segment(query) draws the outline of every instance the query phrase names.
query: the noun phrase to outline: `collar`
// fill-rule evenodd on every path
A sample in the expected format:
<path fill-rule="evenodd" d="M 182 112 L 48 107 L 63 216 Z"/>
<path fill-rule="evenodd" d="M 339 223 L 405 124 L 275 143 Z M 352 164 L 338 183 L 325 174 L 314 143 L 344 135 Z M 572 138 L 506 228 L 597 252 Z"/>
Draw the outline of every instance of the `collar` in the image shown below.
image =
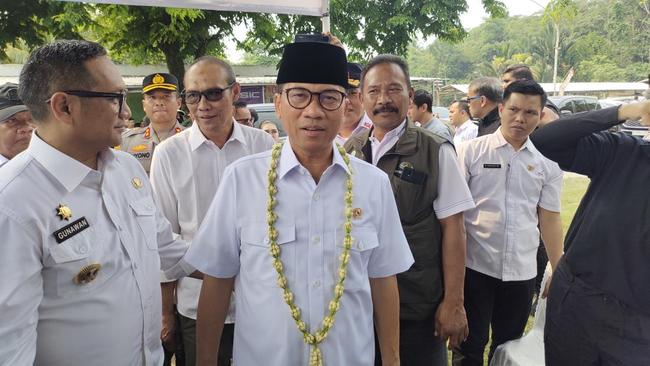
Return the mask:
<path fill-rule="evenodd" d="M 5 163 L 9 161 L 10 160 L 1 154 L 0 155 L 0 166 L 4 165 Z"/>
<path fill-rule="evenodd" d="M 479 120 L 479 124 L 485 126 L 492 124 L 495 121 L 500 118 L 498 108 L 498 106 L 491 111 L 483 118 Z"/>
<path fill-rule="evenodd" d="M 34 132 L 29 145 L 27 152 L 37 161 L 57 180 L 70 192 L 74 190 L 92 170 L 87 166 L 51 146 L 45 142 Z M 110 159 L 114 158 L 113 152 L 108 149 L 100 155 L 100 159 L 105 155 Z"/>
<path fill-rule="evenodd" d="M 282 179 L 287 173 L 301 165 L 291 147 L 289 139 L 287 139 L 282 148 L 281 153 L 280 160 L 278 164 L 278 179 Z M 333 154 L 332 165 L 339 166 L 346 171 L 347 174 L 351 174 L 351 173 L 344 161 L 334 142 L 332 142 Z"/>
<path fill-rule="evenodd" d="M 378 141 L 374 136 L 374 127 L 371 131 L 370 138 L 371 141 L 378 143 L 380 143 L 385 140 L 390 139 L 396 137 L 401 137 L 403 133 L 406 128 L 407 123 L 407 119 L 405 119 L 402 123 L 395 128 L 385 134 L 383 139 L 382 140 L 382 141 Z"/>
<path fill-rule="evenodd" d="M 493 134 L 489 134 L 489 146 L 494 149 L 502 147 L 508 145 L 510 145 L 505 138 L 502 133 L 502 126 L 500 126 Z M 533 144 L 529 137 L 522 146 L 520 150 L 526 149 L 530 151 L 534 151 L 535 149 Z"/>
<path fill-rule="evenodd" d="M 461 124 L 461 125 L 457 127 L 456 131 L 462 131 L 470 127 L 470 126 L 473 122 L 472 123 L 471 119 L 467 119 L 466 121 Z"/>
<path fill-rule="evenodd" d="M 191 150 L 194 151 L 209 140 L 205 136 L 201 131 L 197 123 L 193 123 L 189 130 L 189 141 Z M 246 139 L 244 137 L 243 128 L 238 122 L 233 122 L 233 130 L 231 135 L 224 146 L 229 142 L 234 140 L 239 141 L 242 145 L 247 145 Z"/>

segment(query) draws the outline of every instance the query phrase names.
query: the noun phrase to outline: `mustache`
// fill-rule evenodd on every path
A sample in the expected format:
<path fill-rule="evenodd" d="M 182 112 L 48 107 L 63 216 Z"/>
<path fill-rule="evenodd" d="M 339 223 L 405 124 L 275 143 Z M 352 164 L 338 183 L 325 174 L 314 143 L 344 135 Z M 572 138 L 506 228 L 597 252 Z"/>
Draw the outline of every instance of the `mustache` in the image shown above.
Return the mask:
<path fill-rule="evenodd" d="M 376 108 L 372 111 L 373 113 L 373 115 L 378 115 L 377 114 L 386 112 L 397 113 L 399 112 L 398 108 L 396 106 L 389 104 L 388 104 L 380 107 Z"/>

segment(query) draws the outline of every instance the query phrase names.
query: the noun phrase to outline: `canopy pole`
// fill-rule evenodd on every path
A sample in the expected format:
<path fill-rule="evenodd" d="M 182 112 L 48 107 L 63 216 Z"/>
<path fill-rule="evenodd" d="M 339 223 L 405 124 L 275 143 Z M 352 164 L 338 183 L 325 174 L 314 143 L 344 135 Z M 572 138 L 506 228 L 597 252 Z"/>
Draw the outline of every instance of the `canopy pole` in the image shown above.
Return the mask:
<path fill-rule="evenodd" d="M 322 14 L 321 18 L 322 24 L 322 32 L 325 33 L 330 33 L 331 29 L 330 24 L 330 15 L 329 0 L 322 0 Z"/>

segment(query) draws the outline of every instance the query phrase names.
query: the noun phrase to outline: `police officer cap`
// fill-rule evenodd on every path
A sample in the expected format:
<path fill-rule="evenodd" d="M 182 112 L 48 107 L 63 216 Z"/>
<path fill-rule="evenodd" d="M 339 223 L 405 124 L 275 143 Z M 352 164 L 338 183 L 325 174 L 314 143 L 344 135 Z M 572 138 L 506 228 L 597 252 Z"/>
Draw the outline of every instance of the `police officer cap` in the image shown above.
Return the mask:
<path fill-rule="evenodd" d="M 315 42 L 300 42 L 298 43 L 292 43 L 285 46 L 276 81 L 278 85 L 291 82 L 303 83 L 340 85 L 344 88 L 348 88 L 347 65 L 347 60 L 345 52 L 341 47 L 335 46 L 327 43 Z"/>
<path fill-rule="evenodd" d="M 143 94 L 157 89 L 161 89 L 173 91 L 178 91 L 179 87 L 178 80 L 174 75 L 166 73 L 157 73 L 146 76 L 143 80 Z"/>
<path fill-rule="evenodd" d="M 359 88 L 360 84 L 362 69 L 361 65 L 357 63 L 352 63 L 348 62 L 347 64 L 348 80 L 348 84 L 349 84 L 348 88 Z"/>
<path fill-rule="evenodd" d="M 11 83 L 6 83 L 0 86 L 0 123 L 4 122 L 17 113 L 29 110 L 22 102 L 18 96 L 18 85 Z"/>

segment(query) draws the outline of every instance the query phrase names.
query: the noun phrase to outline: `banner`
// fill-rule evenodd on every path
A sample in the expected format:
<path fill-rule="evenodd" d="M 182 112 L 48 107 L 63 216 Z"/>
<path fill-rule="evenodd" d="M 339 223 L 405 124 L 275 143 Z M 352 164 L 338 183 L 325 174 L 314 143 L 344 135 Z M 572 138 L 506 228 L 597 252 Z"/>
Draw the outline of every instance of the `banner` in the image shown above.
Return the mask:
<path fill-rule="evenodd" d="M 83 2 L 110 4 L 133 5 L 159 7 L 186 8 L 227 11 L 255 12 L 287 14 L 318 16 L 323 16 L 329 12 L 329 0 L 223 0 L 84 0 Z M 82 0 L 62 0 L 65 1 L 82 2 Z"/>

